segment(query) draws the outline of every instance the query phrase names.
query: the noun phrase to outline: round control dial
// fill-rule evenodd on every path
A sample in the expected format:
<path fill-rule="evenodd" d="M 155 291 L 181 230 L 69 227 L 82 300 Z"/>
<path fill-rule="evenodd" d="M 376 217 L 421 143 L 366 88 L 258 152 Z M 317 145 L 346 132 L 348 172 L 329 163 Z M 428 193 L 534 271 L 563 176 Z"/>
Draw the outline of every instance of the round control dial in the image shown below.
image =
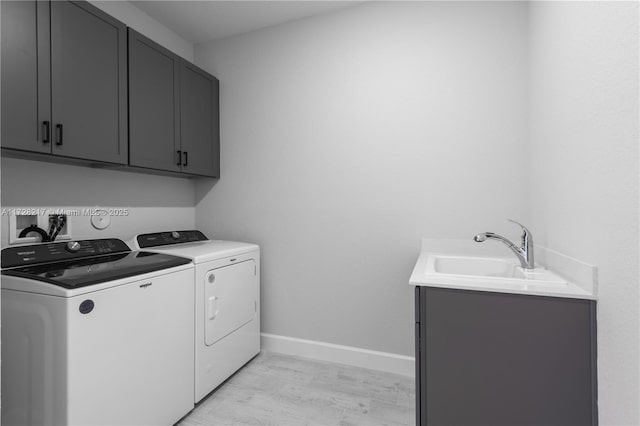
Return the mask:
<path fill-rule="evenodd" d="M 81 247 L 79 243 L 74 241 L 73 241 L 66 243 L 66 250 L 72 253 L 78 252 L 79 251 Z"/>
<path fill-rule="evenodd" d="M 173 231 L 171 234 L 172 238 L 177 239 L 180 237 L 180 233 L 176 231 Z"/>

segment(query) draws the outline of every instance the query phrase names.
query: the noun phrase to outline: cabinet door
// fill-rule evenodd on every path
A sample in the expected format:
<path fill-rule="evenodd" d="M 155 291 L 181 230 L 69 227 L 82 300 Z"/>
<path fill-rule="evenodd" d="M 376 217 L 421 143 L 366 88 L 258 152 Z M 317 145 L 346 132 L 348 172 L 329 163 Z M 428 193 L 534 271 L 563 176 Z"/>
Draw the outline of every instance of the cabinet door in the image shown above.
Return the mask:
<path fill-rule="evenodd" d="M 583 426 L 597 424 L 595 332 L 595 302 L 584 300 L 421 287 L 420 292 L 420 320 L 421 336 L 420 367 L 425 369 L 420 375 L 421 425 L 496 426 Z"/>
<path fill-rule="evenodd" d="M 180 89 L 181 109 L 180 113 L 181 119 L 181 148 L 183 157 L 182 168 L 183 173 L 214 177 L 219 177 L 219 106 L 218 99 L 219 83 L 216 78 L 195 66 L 185 61 L 181 61 L 180 77 L 181 81 Z"/>
<path fill-rule="evenodd" d="M 55 155 L 123 164 L 127 163 L 126 42 L 126 26 L 93 6 L 85 2 L 53 1 L 51 5 L 51 49 L 53 150 Z"/>
<path fill-rule="evenodd" d="M 50 133 L 49 28 L 49 2 L 23 1 L 1 1 L 0 5 L 1 11 L 1 109 L 2 113 L 1 134 L 1 143 L 3 148 L 12 148 L 37 152 L 51 152 Z"/>
<path fill-rule="evenodd" d="M 129 133 L 129 164 L 134 166 L 180 172 L 182 160 L 178 155 L 180 148 L 179 117 L 179 57 L 161 46 L 129 28 L 128 32 L 129 52 L 129 112 L 130 116 Z"/>

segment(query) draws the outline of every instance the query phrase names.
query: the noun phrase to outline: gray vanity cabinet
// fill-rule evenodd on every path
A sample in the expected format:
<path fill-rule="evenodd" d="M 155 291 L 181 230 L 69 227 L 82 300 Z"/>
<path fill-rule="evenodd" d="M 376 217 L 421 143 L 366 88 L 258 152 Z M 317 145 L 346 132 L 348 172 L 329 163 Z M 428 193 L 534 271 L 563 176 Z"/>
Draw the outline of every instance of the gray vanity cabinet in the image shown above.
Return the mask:
<path fill-rule="evenodd" d="M 85 160 L 123 164 L 127 164 L 126 33 L 125 25 L 86 2 L 57 1 L 51 2 L 1 2 L 2 12 L 2 147 L 6 148 Z"/>
<path fill-rule="evenodd" d="M 421 286 L 416 288 L 416 372 L 417 424 L 424 426 L 462 426 L 481 425 L 504 426 L 584 426 L 597 424 L 596 344 L 595 301 L 573 299 L 450 289 Z"/>
<path fill-rule="evenodd" d="M 130 124 L 130 166 L 200 176 L 219 177 L 219 141 L 218 80 L 214 77 L 133 30 L 129 28 L 129 90 Z"/>
<path fill-rule="evenodd" d="M 180 152 L 179 78 L 180 58 L 168 50 L 137 32 L 129 27 L 128 32 L 129 56 L 129 94 L 130 128 L 129 141 L 130 145 L 129 156 L 130 165 L 153 169 L 180 172 L 182 163 Z"/>

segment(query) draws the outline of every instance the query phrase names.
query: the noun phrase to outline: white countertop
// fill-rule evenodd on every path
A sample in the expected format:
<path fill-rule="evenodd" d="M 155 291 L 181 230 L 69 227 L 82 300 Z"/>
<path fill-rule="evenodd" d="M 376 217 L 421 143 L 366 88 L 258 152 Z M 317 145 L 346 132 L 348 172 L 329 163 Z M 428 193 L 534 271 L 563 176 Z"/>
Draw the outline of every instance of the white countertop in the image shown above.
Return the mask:
<path fill-rule="evenodd" d="M 597 300 L 597 269 L 592 266 L 540 247 L 535 248 L 543 255 L 539 258 L 545 262 L 551 259 L 550 264 L 563 266 L 563 271 L 546 268 L 543 263 L 537 263 L 534 271 L 519 270 L 522 277 L 516 278 L 497 276 L 475 278 L 469 275 L 436 272 L 433 267 L 434 257 L 472 256 L 482 258 L 498 259 L 507 263 L 513 263 L 513 268 L 518 267 L 518 261 L 511 252 L 501 252 L 494 247 L 465 240 L 443 240 L 423 239 L 423 246 L 409 281 L 409 285 L 480 291 L 593 300 Z M 489 249 L 485 255 L 483 248 Z M 570 279 L 576 276 L 576 280 Z"/>

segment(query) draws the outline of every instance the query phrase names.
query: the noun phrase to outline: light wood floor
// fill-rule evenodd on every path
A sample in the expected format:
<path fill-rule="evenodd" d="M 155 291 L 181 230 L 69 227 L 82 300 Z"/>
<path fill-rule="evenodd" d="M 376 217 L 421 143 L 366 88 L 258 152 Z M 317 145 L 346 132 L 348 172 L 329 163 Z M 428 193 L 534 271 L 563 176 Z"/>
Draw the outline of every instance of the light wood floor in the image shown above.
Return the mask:
<path fill-rule="evenodd" d="M 180 422 L 178 426 L 253 425 L 297 426 L 302 425 L 379 426 L 406 426 L 415 424 L 415 388 L 413 378 L 360 368 L 324 362 L 273 353 L 261 353 L 204 400 L 186 417 Z"/>

